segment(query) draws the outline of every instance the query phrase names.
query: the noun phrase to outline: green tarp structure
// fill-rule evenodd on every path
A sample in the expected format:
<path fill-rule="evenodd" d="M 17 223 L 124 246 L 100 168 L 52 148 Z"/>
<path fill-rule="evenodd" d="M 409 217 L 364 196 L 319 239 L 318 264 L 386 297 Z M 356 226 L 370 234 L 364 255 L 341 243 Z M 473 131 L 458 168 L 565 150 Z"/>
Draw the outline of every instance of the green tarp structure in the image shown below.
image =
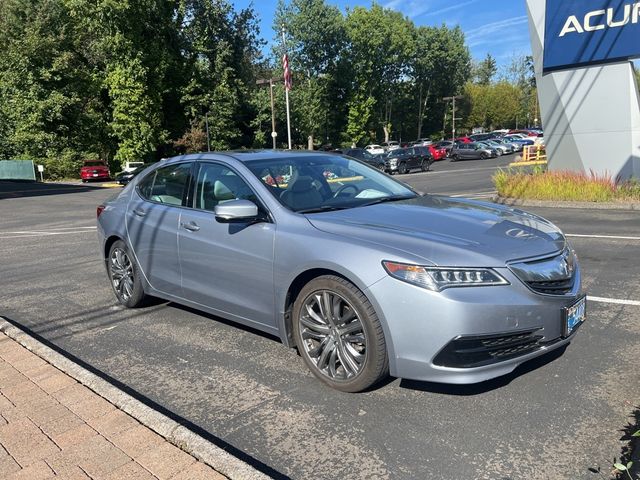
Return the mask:
<path fill-rule="evenodd" d="M 34 166 L 34 162 L 30 160 L 0 160 L 0 180 L 29 180 L 36 181 L 36 176 Z"/>

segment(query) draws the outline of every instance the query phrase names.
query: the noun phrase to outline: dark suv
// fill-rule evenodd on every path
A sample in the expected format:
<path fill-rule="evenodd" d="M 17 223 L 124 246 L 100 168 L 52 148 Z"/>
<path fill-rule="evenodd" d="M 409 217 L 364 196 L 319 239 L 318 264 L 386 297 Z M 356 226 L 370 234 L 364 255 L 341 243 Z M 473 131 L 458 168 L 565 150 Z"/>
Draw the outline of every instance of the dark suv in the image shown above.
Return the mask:
<path fill-rule="evenodd" d="M 386 171 L 392 174 L 405 174 L 415 169 L 419 169 L 424 172 L 428 171 L 430 166 L 433 162 L 433 158 L 430 153 L 428 148 L 424 147 L 411 147 L 409 148 L 398 149 L 388 153 L 385 159 L 386 166 L 385 167 Z"/>

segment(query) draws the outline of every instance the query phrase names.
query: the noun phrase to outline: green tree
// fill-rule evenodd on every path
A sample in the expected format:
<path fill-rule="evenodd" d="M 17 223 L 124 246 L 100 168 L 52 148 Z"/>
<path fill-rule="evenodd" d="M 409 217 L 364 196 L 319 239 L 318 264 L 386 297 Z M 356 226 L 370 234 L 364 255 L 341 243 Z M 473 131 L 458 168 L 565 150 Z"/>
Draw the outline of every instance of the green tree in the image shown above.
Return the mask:
<path fill-rule="evenodd" d="M 487 85 L 491 84 L 498 70 L 497 67 L 497 63 L 495 59 L 491 54 L 487 54 L 484 60 L 481 61 L 475 65 L 473 74 L 475 82 L 480 85 Z"/>
<path fill-rule="evenodd" d="M 429 106 L 433 104 L 432 112 L 437 119 L 442 118 L 442 97 L 459 94 L 470 75 L 471 57 L 465 42 L 462 30 L 458 27 L 451 29 L 445 25 L 439 27 L 417 27 L 416 32 L 416 50 L 412 66 L 417 102 L 417 137 L 421 138 L 425 117 L 429 112 Z"/>
<path fill-rule="evenodd" d="M 279 33 L 284 25 L 286 31 L 287 47 L 291 67 L 296 73 L 296 84 L 291 93 L 293 116 L 296 124 L 301 126 L 308 138 L 308 147 L 313 149 L 314 139 L 323 128 L 327 129 L 328 120 L 332 113 L 332 103 L 329 98 L 329 92 L 340 91 L 338 73 L 346 44 L 346 37 L 343 16 L 337 7 L 327 5 L 323 0 L 293 0 L 289 5 L 279 2 L 274 22 L 274 31 Z M 279 37 L 274 50 L 276 59 L 280 59 L 284 53 Z"/>
<path fill-rule="evenodd" d="M 374 3 L 370 9 L 356 7 L 347 14 L 345 26 L 349 43 L 347 62 L 352 67 L 354 83 L 365 88 L 367 95 L 359 91 L 352 96 L 350 103 L 354 112 L 367 109 L 367 105 L 354 105 L 355 100 L 370 104 L 372 98 L 375 102 L 373 121 L 369 128 L 375 132 L 381 127 L 384 133 L 385 142 L 389 140 L 393 126 L 391 122 L 395 94 L 397 87 L 409 72 L 411 60 L 415 53 L 414 24 L 398 12 L 386 9 Z"/>

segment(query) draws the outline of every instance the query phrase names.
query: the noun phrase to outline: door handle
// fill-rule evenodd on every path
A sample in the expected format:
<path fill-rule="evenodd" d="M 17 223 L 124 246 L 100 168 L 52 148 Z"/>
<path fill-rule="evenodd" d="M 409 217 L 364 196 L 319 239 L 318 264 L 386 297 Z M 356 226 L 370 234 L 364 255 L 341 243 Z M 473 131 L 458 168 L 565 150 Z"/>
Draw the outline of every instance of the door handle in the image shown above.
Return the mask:
<path fill-rule="evenodd" d="M 189 231 L 194 232 L 195 232 L 199 231 L 201 227 L 199 226 L 194 222 L 191 222 L 187 223 L 181 223 L 181 227 Z"/>
<path fill-rule="evenodd" d="M 136 216 L 141 217 L 145 217 L 147 213 L 145 210 L 137 209 L 133 209 L 133 212 Z"/>

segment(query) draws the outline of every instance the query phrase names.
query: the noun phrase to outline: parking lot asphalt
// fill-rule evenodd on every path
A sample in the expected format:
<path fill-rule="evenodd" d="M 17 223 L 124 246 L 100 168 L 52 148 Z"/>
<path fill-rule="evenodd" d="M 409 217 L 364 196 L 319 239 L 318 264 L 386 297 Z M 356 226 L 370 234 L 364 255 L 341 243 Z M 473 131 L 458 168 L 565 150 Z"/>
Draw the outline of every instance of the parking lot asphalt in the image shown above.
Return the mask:
<path fill-rule="evenodd" d="M 613 460 L 625 452 L 633 414 L 640 408 L 640 306 L 589 301 L 588 319 L 565 352 L 523 365 L 514 374 L 476 386 L 456 387 L 394 379 L 365 394 L 344 394 L 324 387 L 310 375 L 295 351 L 285 348 L 277 339 L 171 303 L 160 303 L 140 310 L 126 310 L 117 306 L 98 255 L 95 231 L 95 206 L 115 192 L 86 185 L 41 195 L 18 189 L 3 197 L 0 181 L 0 314 L 27 328 L 161 408 L 224 445 L 231 446 L 285 477 L 304 479 L 416 478 L 453 479 L 583 479 L 602 478 L 588 469 L 599 466 L 608 479 Z M 585 288 L 593 298 L 640 302 L 640 216 L 637 212 L 564 209 L 560 207 L 527 209 L 551 219 L 569 235 L 573 245 L 582 261 Z M 506 159 L 435 164 L 432 172 L 397 177 L 423 191 L 483 198 L 492 192 L 490 178 L 496 166 L 508 163 Z"/>

